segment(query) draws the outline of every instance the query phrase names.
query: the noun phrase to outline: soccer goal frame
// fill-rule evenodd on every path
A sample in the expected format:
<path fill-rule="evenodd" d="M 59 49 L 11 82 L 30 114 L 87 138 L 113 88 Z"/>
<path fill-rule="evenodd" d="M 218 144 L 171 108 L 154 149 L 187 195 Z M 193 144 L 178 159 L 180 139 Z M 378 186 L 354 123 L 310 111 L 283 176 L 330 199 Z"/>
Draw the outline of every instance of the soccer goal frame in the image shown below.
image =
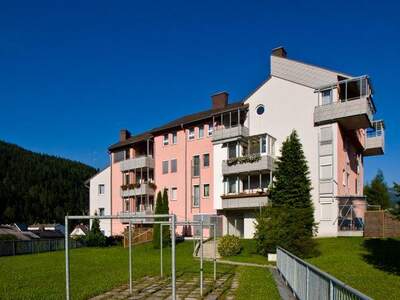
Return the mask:
<path fill-rule="evenodd" d="M 129 236 L 129 269 L 129 291 L 132 295 L 132 230 L 132 225 L 145 224 L 153 225 L 158 223 L 160 226 L 160 274 L 163 278 L 163 226 L 170 226 L 171 242 L 171 265 L 172 299 L 176 300 L 176 226 L 184 226 L 186 225 L 199 226 L 200 228 L 201 235 L 199 239 L 200 247 L 200 296 L 203 297 L 203 283 L 204 279 L 203 272 L 204 272 L 203 267 L 204 258 L 203 253 L 203 233 L 204 227 L 213 228 L 213 239 L 214 243 L 213 256 L 213 272 L 214 282 L 216 278 L 216 224 L 203 221 L 202 217 L 200 221 L 185 221 L 177 222 L 175 214 L 155 214 L 153 215 L 137 216 L 133 215 L 115 216 L 99 216 L 95 215 L 89 216 L 87 215 L 65 216 L 65 263 L 66 285 L 66 299 L 70 300 L 70 275 L 69 252 L 69 229 L 68 231 L 69 220 L 80 220 L 107 219 L 111 220 L 115 219 L 122 220 L 128 220 L 129 224 L 128 232 Z M 167 221 L 154 221 L 159 218 L 169 219 Z M 150 219 L 147 221 L 143 221 L 143 219 Z"/>

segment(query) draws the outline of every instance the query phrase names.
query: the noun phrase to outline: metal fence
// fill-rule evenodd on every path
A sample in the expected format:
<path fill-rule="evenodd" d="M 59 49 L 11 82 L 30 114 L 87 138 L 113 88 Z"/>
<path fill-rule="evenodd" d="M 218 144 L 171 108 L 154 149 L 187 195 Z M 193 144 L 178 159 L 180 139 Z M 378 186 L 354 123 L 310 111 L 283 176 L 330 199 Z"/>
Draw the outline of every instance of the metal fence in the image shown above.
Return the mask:
<path fill-rule="evenodd" d="M 64 239 L 41 239 L 39 240 L 6 240 L 0 241 L 0 256 L 10 256 L 24 254 L 31 254 L 43 252 L 55 251 L 60 250 L 64 250 L 65 244 Z M 79 248 L 83 246 L 81 242 L 71 239 L 70 244 L 70 248 Z"/>
<path fill-rule="evenodd" d="M 301 300 L 340 300 L 355 299 L 370 300 L 372 299 L 330 275 L 320 270 L 314 266 L 304 261 L 282 248 L 278 247 L 277 250 L 277 267 L 281 275 L 292 290 L 296 297 Z"/>

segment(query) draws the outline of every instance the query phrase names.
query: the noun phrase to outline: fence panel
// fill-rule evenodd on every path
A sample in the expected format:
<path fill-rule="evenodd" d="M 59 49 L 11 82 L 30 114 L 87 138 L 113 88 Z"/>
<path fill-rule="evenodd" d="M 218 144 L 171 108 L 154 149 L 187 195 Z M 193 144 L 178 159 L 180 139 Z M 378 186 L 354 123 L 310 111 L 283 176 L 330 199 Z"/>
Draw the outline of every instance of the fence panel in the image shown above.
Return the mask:
<path fill-rule="evenodd" d="M 303 300 L 368 300 L 372 300 L 369 297 L 354 289 L 332 276 L 320 270 L 314 266 L 304 261 L 282 248 L 278 247 L 277 250 L 277 267 L 281 275 L 298 299 Z"/>
<path fill-rule="evenodd" d="M 10 256 L 24 254 L 29 254 L 45 252 L 53 251 L 64 250 L 65 246 L 65 242 L 64 239 L 55 239 L 51 240 L 47 239 L 45 240 L 10 240 L 0 241 L 0 256 Z M 70 248 L 78 248 L 83 247 L 83 244 L 75 240 L 71 239 L 69 245 L 70 243 Z"/>

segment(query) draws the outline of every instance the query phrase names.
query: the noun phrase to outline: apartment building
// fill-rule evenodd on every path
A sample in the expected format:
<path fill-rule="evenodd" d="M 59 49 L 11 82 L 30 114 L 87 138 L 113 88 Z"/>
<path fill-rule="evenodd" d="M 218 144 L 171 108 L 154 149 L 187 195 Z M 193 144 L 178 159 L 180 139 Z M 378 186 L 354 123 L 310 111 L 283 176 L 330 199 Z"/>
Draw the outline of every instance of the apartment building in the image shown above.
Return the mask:
<path fill-rule="evenodd" d="M 111 162 L 110 171 L 111 193 L 110 210 L 112 214 L 148 214 L 154 212 L 155 194 L 167 188 L 169 196 L 169 205 L 171 212 L 176 214 L 179 220 L 196 220 L 201 216 L 211 220 L 222 219 L 222 232 L 252 239 L 255 228 L 255 215 L 260 208 L 268 203 L 269 188 L 273 182 L 275 162 L 283 142 L 293 129 L 298 131 L 309 167 L 316 221 L 319 225 L 318 236 L 362 235 L 363 215 L 367 207 L 363 191 L 364 157 L 384 154 L 384 124 L 382 120 L 374 120 L 375 107 L 371 82 L 368 76 L 353 76 L 289 59 L 283 47 L 272 49 L 270 75 L 261 85 L 242 101 L 230 104 L 226 91 L 212 95 L 211 106 L 209 110 L 186 116 L 133 137 L 127 130 L 121 130 L 119 141 L 109 147 Z M 122 222 L 112 223 L 111 233 L 118 234 L 127 226 Z"/>

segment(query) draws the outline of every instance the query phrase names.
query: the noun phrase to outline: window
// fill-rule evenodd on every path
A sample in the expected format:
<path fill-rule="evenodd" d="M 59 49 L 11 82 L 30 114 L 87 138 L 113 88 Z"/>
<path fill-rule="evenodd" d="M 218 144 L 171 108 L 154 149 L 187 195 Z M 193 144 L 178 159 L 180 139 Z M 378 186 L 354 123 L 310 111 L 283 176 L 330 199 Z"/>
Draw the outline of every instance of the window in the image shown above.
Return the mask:
<path fill-rule="evenodd" d="M 209 184 L 204 184 L 203 187 L 203 193 L 204 197 L 209 197 L 210 192 L 209 188 L 210 188 Z"/>
<path fill-rule="evenodd" d="M 171 200 L 176 201 L 177 199 L 177 189 L 176 187 L 172 187 L 171 190 Z"/>
<path fill-rule="evenodd" d="M 130 183 L 130 177 L 129 173 L 125 173 L 124 180 L 125 178 L 125 185 L 131 184 Z"/>
<path fill-rule="evenodd" d="M 114 163 L 124 160 L 125 155 L 125 151 L 117 151 L 119 152 L 115 152 L 113 156 L 114 162 Z"/>
<path fill-rule="evenodd" d="M 237 147 L 236 143 L 229 143 L 228 146 L 228 159 L 232 158 L 236 158 L 237 157 L 236 152 L 236 147 Z"/>
<path fill-rule="evenodd" d="M 321 92 L 322 100 L 322 105 L 324 105 L 332 103 L 332 90 L 325 90 Z"/>
<path fill-rule="evenodd" d="M 209 158 L 210 158 L 208 152 L 207 154 L 203 154 L 203 166 L 205 167 L 209 167 L 210 163 Z"/>
<path fill-rule="evenodd" d="M 168 163 L 170 162 L 166 161 L 163 161 L 162 164 L 162 174 L 167 174 L 168 172 Z"/>
<path fill-rule="evenodd" d="M 177 159 L 173 159 L 172 161 L 171 159 L 171 173 L 173 173 L 177 172 Z"/>
<path fill-rule="evenodd" d="M 236 193 L 236 179 L 233 177 L 229 177 L 228 180 L 228 193 Z"/>
<path fill-rule="evenodd" d="M 98 194 L 102 195 L 103 194 L 105 193 L 105 185 L 103 184 L 99 184 L 98 187 Z"/>
<path fill-rule="evenodd" d="M 191 128 L 190 127 L 188 136 L 189 140 L 193 140 L 195 137 L 195 132 L 194 128 Z"/>
<path fill-rule="evenodd" d="M 125 212 L 129 212 L 130 210 L 130 200 L 128 199 L 124 199 L 124 210 Z"/>
<path fill-rule="evenodd" d="M 211 123 L 209 123 L 208 128 L 208 136 L 212 136 L 213 132 L 213 124 Z"/>
<path fill-rule="evenodd" d="M 193 157 L 193 176 L 200 176 L 200 156 L 198 155 L 194 156 Z"/>
<path fill-rule="evenodd" d="M 169 134 L 164 134 L 163 139 L 163 145 L 168 145 L 169 141 Z"/>
<path fill-rule="evenodd" d="M 262 115 L 263 114 L 265 110 L 264 105 L 261 104 L 256 107 L 256 112 L 258 115 Z"/>
<path fill-rule="evenodd" d="M 198 185 L 194 185 L 193 188 L 193 207 L 199 207 L 200 201 L 200 186 Z"/>
<path fill-rule="evenodd" d="M 129 159 L 130 157 L 130 149 L 126 149 L 125 152 L 125 159 Z"/>
<path fill-rule="evenodd" d="M 203 138 L 204 136 L 204 126 L 203 125 L 199 127 L 199 138 Z"/>
<path fill-rule="evenodd" d="M 260 152 L 263 153 L 267 153 L 267 137 L 268 136 L 264 135 L 260 137 Z"/>
<path fill-rule="evenodd" d="M 105 214 L 105 209 L 103 208 L 99 208 L 99 214 L 100 216 L 104 216 Z"/>
<path fill-rule="evenodd" d="M 172 135 L 172 142 L 173 144 L 177 144 L 177 132 L 174 132 Z"/>

